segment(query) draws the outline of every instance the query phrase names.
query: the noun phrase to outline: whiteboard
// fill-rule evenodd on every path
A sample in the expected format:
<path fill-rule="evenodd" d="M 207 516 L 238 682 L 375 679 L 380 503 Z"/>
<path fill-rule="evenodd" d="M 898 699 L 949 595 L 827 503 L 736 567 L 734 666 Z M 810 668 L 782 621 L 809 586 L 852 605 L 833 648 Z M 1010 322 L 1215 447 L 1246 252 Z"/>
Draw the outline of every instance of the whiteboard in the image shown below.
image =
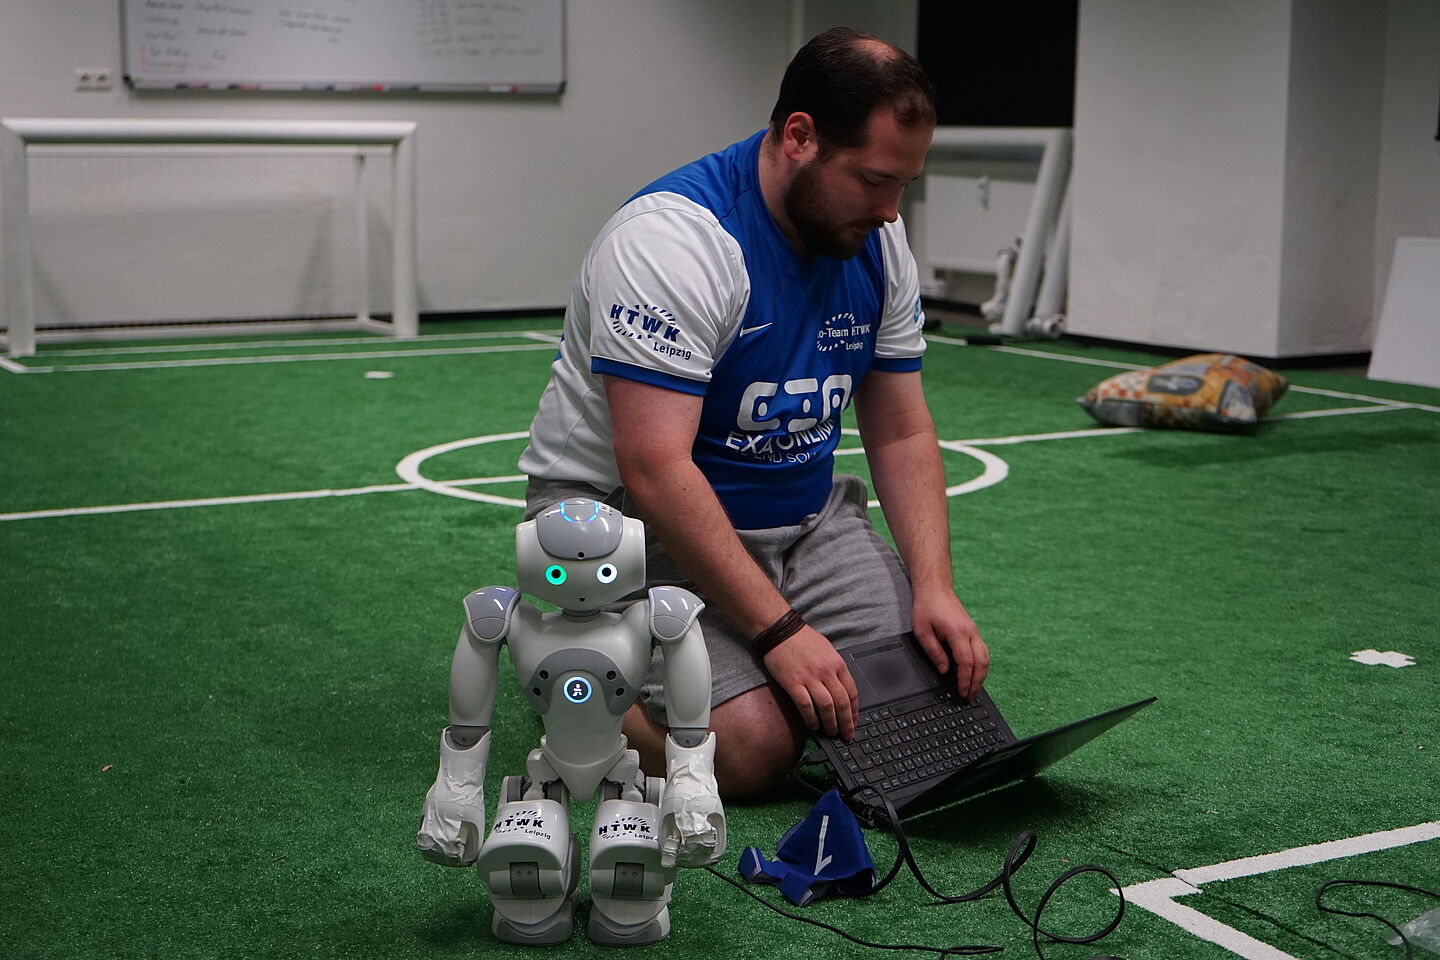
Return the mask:
<path fill-rule="evenodd" d="M 343 92 L 400 92 L 404 91 L 558 93 L 564 85 L 564 0 L 121 0 L 125 75 L 132 87 L 144 89 L 252 90 L 309 90 Z"/>

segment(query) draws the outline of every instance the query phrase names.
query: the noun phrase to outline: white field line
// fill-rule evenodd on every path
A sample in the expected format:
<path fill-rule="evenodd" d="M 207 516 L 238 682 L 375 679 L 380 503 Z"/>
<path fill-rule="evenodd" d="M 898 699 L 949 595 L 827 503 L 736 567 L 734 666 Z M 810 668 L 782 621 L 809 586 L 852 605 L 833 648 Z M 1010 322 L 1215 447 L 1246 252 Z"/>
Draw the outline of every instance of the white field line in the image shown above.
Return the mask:
<path fill-rule="evenodd" d="M 414 343 L 451 342 L 469 340 L 520 339 L 540 340 L 552 336 L 543 331 L 491 331 L 449 334 L 429 334 L 413 337 L 393 337 L 377 334 L 366 337 L 327 338 L 257 341 L 219 341 L 212 343 L 197 341 L 193 343 L 119 347 L 56 347 L 45 350 L 45 355 L 80 356 L 140 355 L 173 353 L 324 346 L 377 345 L 388 343 Z"/>
<path fill-rule="evenodd" d="M 1440 838 L 1440 820 L 1413 826 L 1320 843 L 1201 867 L 1174 871 L 1173 875 L 1128 886 L 1122 889 L 1125 900 L 1160 916 L 1197 937 L 1213 943 L 1247 960 L 1297 960 L 1293 956 L 1229 926 L 1193 908 L 1175 902 L 1175 898 L 1201 893 L 1200 885 L 1262 874 L 1371 853 Z"/>
<path fill-rule="evenodd" d="M 443 493 L 444 489 L 510 481 L 521 478 L 509 477 L 439 482 L 420 477 L 411 482 L 340 490 L 320 490 L 70 508 L 0 514 L 0 522 L 70 516 L 305 499 L 424 489 Z M 1058 440 L 1127 435 L 1142 432 L 1144 428 L 1102 427 L 1081 430 L 940 441 L 942 449 L 978 458 L 986 468 L 980 477 L 946 489 L 950 497 L 967 493 L 1001 482 L 1009 471 L 1003 461 L 972 448 Z M 1331 396 L 1366 400 L 1375 405 L 1300 412 L 1273 416 L 1266 420 L 1295 420 L 1416 408 L 1440 412 L 1439 408 L 1404 403 L 1360 395 L 1315 390 Z M 402 356 L 420 353 L 500 352 L 508 350 L 551 349 L 559 339 L 543 331 L 529 331 L 525 334 L 543 342 L 531 345 L 464 348 L 433 351 L 399 351 Z M 986 348 L 1037 357 L 1112 366 L 1131 366 L 1107 361 L 1094 361 L 1008 347 Z M 464 498 L 507 506 L 524 506 L 520 500 L 472 491 L 453 491 Z M 862 454 L 862 446 L 836 449 L 837 456 Z M 475 445 L 477 437 L 444 445 L 448 448 Z M 927 340 L 964 345 L 964 341 L 932 336 Z M 340 354 L 341 358 L 377 357 L 383 354 Z M 0 366 L 9 369 L 20 366 L 0 356 Z M 519 432 L 489 439 L 517 438 L 525 435 Z M 856 437 L 859 432 L 845 427 L 843 434 Z M 259 358 L 259 362 L 273 362 L 282 358 Z M 166 362 L 136 366 L 173 365 Z M 18 368 L 28 373 L 37 368 Z M 183 360 L 174 365 L 191 365 Z M 294 358 L 312 359 L 319 355 Z"/>
<path fill-rule="evenodd" d="M 62 365 L 50 367 L 23 367 L 23 373 L 60 373 L 235 365 L 368 359 L 395 359 L 430 356 L 442 356 L 548 350 L 554 350 L 554 342 L 541 343 L 448 348 L 281 355 L 250 357 L 196 358 L 185 360 L 136 361 L 112 363 Z"/>
<path fill-rule="evenodd" d="M 1376 404 L 1359 407 L 1321 409 L 1268 416 L 1262 418 L 1266 422 L 1284 420 L 1295 420 L 1385 412 L 1408 409 L 1415 409 L 1407 405 Z"/>
<path fill-rule="evenodd" d="M 0 521 L 24 520 L 197 507 L 204 507 L 337 497 L 416 490 L 423 487 L 413 483 L 398 483 L 343 489 L 322 489 L 303 491 L 166 501 L 29 511 L 0 514 Z M 528 478 L 523 475 L 464 479 L 447 482 L 456 486 L 470 486 L 523 481 Z M 487 497 L 487 501 L 508 505 L 525 505 L 521 501 L 512 498 Z"/>
<path fill-rule="evenodd" d="M 130 370 L 170 367 L 227 365 L 357 359 L 382 359 L 543 349 L 539 346 L 514 345 L 509 346 L 336 353 L 235 358 L 210 358 L 173 361 L 148 361 L 50 366 L 28 366 L 0 357 L 0 369 L 16 373 L 96 372 L 108 370 Z M 164 345 L 117 348 L 61 348 L 51 352 L 67 356 L 149 354 L 194 351 L 216 351 L 295 346 L 356 345 L 376 342 L 376 337 L 278 341 L 197 343 L 193 345 Z M 486 339 L 521 338 L 534 340 L 547 347 L 560 343 L 559 333 L 543 330 L 523 331 L 487 331 L 457 334 L 439 334 L 398 340 L 406 343 Z M 1003 345 L 983 345 L 984 349 L 1021 356 L 1116 369 L 1146 369 L 1143 365 L 1060 354 Z M 1440 413 L 1440 406 L 1404 402 L 1362 394 L 1293 385 L 1289 389 L 1295 392 Z M 967 347 L 966 340 L 927 334 L 927 341 Z"/>
<path fill-rule="evenodd" d="M 363 487 L 346 490 L 319 490 L 213 498 L 151 502 L 6 513 L 0 514 L 0 522 L 70 516 L 306 499 L 423 489 L 477 501 L 507 506 L 525 506 L 521 500 L 472 491 L 446 490 L 452 488 L 513 481 L 522 477 L 478 478 L 456 481 L 434 481 L 419 475 L 417 465 L 406 483 Z M 981 476 L 948 488 L 947 495 L 956 496 L 976 491 L 1003 481 L 1008 474 L 1008 464 L 999 458 L 972 448 L 1061 440 L 1127 435 L 1146 431 L 1142 428 L 1103 427 L 1081 430 L 941 441 L 938 446 L 948 451 L 968 455 L 980 461 L 984 467 Z M 522 432 L 459 440 L 410 455 L 402 461 L 403 465 L 451 450 L 501 440 L 520 439 L 529 435 Z M 1387 406 L 1366 406 L 1353 408 L 1308 412 L 1267 419 L 1294 419 L 1378 412 L 1404 408 Z M 863 446 L 837 448 L 835 456 L 864 454 Z M 854 428 L 843 428 L 842 433 L 847 436 L 859 436 Z M 878 507 L 878 501 L 871 500 L 869 506 Z"/>
<path fill-rule="evenodd" d="M 1008 346 L 990 345 L 975 345 L 988 350 L 1016 355 L 1078 364 L 1130 370 L 1149 369 L 1144 365 L 1099 359 L 1078 357 Z M 1377 397 L 1369 395 L 1302 386 L 1291 384 L 1288 390 L 1296 392 L 1341 399 L 1357 400 L 1399 408 L 1419 409 L 1429 412 L 1440 412 L 1440 406 L 1422 404 Z M 965 340 L 931 335 L 926 335 L 925 339 L 930 342 L 962 346 L 969 346 Z"/>

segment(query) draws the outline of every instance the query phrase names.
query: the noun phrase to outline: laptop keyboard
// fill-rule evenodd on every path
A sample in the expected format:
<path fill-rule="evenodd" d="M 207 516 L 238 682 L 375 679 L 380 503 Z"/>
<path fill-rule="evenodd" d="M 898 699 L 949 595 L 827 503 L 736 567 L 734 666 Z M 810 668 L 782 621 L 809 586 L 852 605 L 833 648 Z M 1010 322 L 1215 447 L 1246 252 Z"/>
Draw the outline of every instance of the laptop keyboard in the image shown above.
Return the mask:
<path fill-rule="evenodd" d="M 858 787 L 862 783 L 889 793 L 967 765 L 1007 741 L 987 706 L 966 701 L 953 694 L 943 693 L 861 712 L 854 741 L 848 744 L 836 740 L 837 754 Z"/>

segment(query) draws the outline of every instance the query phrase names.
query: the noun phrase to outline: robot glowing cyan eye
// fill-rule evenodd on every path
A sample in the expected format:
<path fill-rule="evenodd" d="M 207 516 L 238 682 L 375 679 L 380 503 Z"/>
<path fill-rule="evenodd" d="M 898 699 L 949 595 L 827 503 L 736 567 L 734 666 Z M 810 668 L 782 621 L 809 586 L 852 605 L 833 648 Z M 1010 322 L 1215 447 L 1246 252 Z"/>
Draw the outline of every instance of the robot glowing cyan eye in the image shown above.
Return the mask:
<path fill-rule="evenodd" d="M 618 569 L 612 564 L 603 564 L 596 572 L 597 579 L 602 583 L 607 584 L 614 582 L 618 575 Z"/>
<path fill-rule="evenodd" d="M 546 569 L 545 574 L 547 581 L 554 585 L 560 585 L 564 584 L 567 578 L 567 573 L 564 567 L 559 565 L 551 565 Z"/>

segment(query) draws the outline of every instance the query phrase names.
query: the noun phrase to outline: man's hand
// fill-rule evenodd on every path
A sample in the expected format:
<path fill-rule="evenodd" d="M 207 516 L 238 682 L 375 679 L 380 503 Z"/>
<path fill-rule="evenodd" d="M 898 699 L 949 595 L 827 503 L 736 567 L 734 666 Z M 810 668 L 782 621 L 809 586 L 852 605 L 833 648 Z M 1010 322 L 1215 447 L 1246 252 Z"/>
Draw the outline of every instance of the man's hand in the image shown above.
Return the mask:
<path fill-rule="evenodd" d="M 858 691 L 844 660 L 825 637 L 807 625 L 765 655 L 764 664 L 771 677 L 791 698 L 808 728 L 848 740 L 854 736 L 858 711 Z"/>
<path fill-rule="evenodd" d="M 927 594 L 916 593 L 912 616 L 912 629 L 919 643 L 939 672 L 946 673 L 954 664 L 957 693 L 968 699 L 978 693 L 988 672 L 990 660 L 989 651 L 972 619 L 952 590 L 938 590 Z"/>

